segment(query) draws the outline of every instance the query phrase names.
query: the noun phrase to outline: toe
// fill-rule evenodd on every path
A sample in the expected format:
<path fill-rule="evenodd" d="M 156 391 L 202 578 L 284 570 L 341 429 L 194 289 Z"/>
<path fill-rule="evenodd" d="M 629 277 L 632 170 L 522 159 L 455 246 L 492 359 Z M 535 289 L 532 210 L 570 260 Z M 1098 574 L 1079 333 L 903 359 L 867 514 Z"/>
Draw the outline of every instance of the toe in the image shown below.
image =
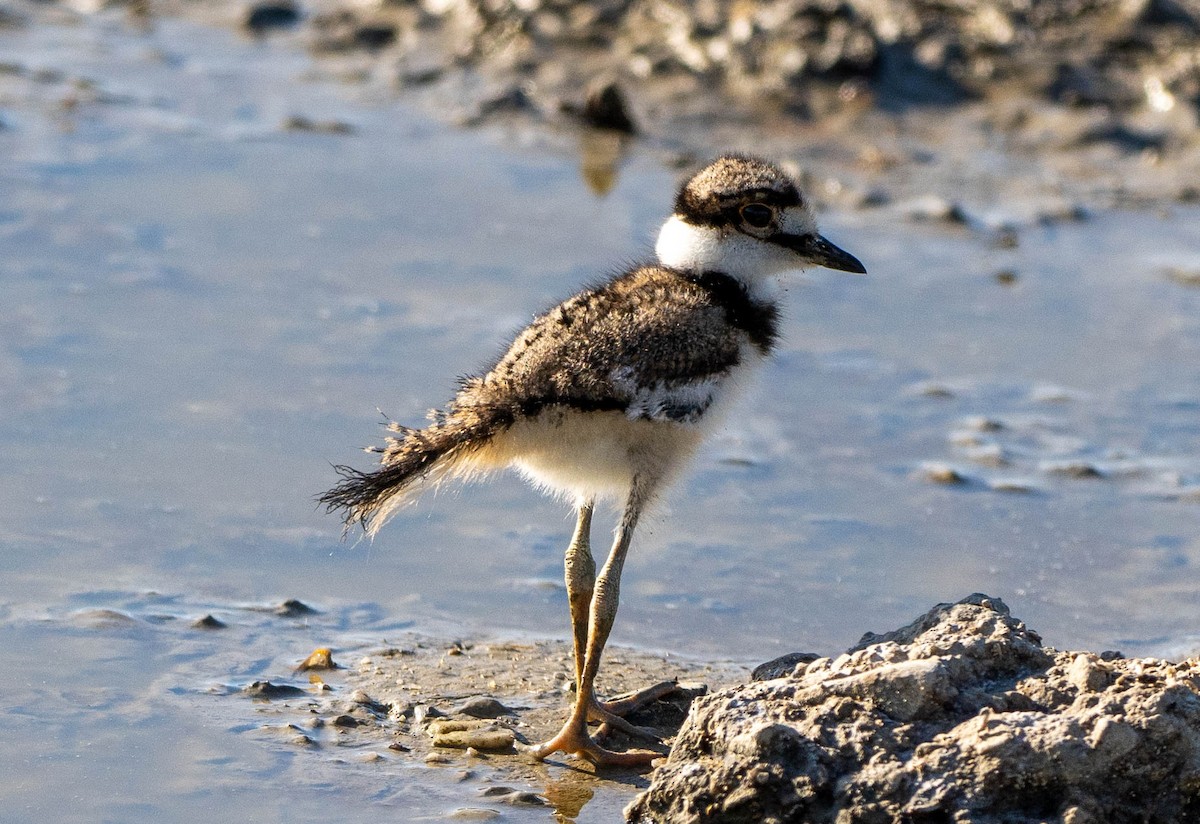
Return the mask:
<path fill-rule="evenodd" d="M 655 759 L 662 757 L 662 753 L 646 750 L 633 750 L 622 752 L 612 751 L 599 745 L 586 733 L 568 726 L 551 739 L 533 748 L 530 753 L 538 760 L 543 760 L 556 751 L 574 755 L 602 767 L 647 767 Z"/>
<path fill-rule="evenodd" d="M 642 708 L 678 690 L 678 681 L 672 680 L 658 683 L 634 693 L 608 702 L 596 702 L 601 709 L 614 716 L 623 716 Z"/>

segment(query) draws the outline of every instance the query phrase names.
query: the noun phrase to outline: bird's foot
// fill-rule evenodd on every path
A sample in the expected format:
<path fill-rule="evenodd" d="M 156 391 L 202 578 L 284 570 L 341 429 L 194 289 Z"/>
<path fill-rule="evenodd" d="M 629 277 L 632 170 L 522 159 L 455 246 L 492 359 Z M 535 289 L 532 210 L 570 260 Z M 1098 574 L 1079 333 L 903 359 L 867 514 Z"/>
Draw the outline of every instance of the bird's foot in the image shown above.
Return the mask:
<path fill-rule="evenodd" d="M 679 685 L 673 680 L 658 683 L 637 692 L 609 701 L 600 701 L 592 696 L 588 711 L 588 720 L 601 723 L 596 737 L 602 740 L 613 730 L 631 736 L 657 742 L 661 739 L 654 731 L 632 724 L 623 717 L 645 707 L 675 691 Z"/>
<path fill-rule="evenodd" d="M 623 717 L 656 701 L 678 690 L 678 682 L 674 680 L 660 682 L 636 692 L 608 701 L 593 700 L 593 704 L 609 715 Z"/>
<path fill-rule="evenodd" d="M 589 736 L 584 725 L 573 721 L 568 721 L 556 736 L 532 749 L 532 755 L 539 761 L 556 752 L 562 752 L 574 755 L 601 767 L 626 767 L 641 768 L 648 767 L 654 759 L 662 757 L 662 753 L 646 750 L 631 750 L 624 752 L 616 752 L 603 747 Z"/>

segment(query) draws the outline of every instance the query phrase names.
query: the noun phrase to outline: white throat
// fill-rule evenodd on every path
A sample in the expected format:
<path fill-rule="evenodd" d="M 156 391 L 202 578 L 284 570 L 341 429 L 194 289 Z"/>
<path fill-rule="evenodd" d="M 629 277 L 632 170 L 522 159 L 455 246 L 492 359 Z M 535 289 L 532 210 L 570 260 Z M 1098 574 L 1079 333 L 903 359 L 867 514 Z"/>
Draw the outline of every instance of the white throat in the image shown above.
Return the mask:
<path fill-rule="evenodd" d="M 680 270 L 697 272 L 718 271 L 736 278 L 753 290 L 780 273 L 801 268 L 804 262 L 793 252 L 781 246 L 757 239 L 736 231 L 724 233 L 715 228 L 693 225 L 675 215 L 666 221 L 660 232 L 655 249 L 659 262 L 663 265 Z"/>

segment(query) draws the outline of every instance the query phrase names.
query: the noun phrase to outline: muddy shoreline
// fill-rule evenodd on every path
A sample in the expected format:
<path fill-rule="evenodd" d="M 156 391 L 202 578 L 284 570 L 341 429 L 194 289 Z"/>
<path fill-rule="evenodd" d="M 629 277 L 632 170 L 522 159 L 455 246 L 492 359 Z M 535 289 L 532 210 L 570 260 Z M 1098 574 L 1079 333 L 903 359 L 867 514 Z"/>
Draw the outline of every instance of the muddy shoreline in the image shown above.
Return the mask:
<path fill-rule="evenodd" d="M 415 104 L 447 123 L 497 131 L 505 141 L 579 154 L 582 173 L 597 192 L 610 188 L 633 141 L 669 166 L 688 168 L 732 147 L 795 163 L 807 178 L 805 187 L 824 203 L 847 209 L 895 208 L 905 218 L 939 215 L 993 228 L 1055 219 L 1091 208 L 1158 207 L 1200 199 L 1200 50 L 1200 8 L 1156 0 L 1129 3 L 1089 0 L 1056 11 L 999 1 L 950 7 L 922 0 L 839 3 L 786 0 L 754 6 L 723 0 L 688 5 L 659 0 L 612 0 L 600 4 L 545 0 L 516 3 L 439 0 L 363 4 L 328 0 L 245 3 L 130 2 L 103 4 L 121 9 L 130 26 L 152 28 L 157 18 L 173 15 L 238 31 L 249 40 L 291 43 L 314 57 L 313 77 L 336 80 L 370 98 L 392 97 Z M 6 13 L 4 26 L 69 23 L 93 9 L 88 3 L 19 3 Z M 300 114 L 279 124 L 284 129 L 352 134 L 354 125 Z"/>
<path fill-rule="evenodd" d="M 526 749 L 558 732 L 572 701 L 570 644 L 559 640 L 448 640 L 420 634 L 408 634 L 345 659 L 337 649 L 310 657 L 318 664 L 299 662 L 294 672 L 229 688 L 230 699 L 250 701 L 262 737 L 278 746 L 317 760 L 333 755 L 384 769 L 419 769 L 452 776 L 463 805 L 446 813 L 450 820 L 490 820 L 516 808 L 553 813 L 557 820 L 573 821 L 594 798 L 589 817 L 605 809 L 614 821 L 620 808 L 650 784 L 646 771 L 597 769 L 591 764 L 560 755 L 538 763 Z M 659 681 L 678 681 L 678 691 L 631 715 L 628 720 L 657 733 L 668 744 L 683 722 L 692 699 L 711 691 L 749 680 L 750 668 L 733 663 L 703 662 L 636 649 L 615 647 L 607 651 L 598 682 L 604 695 L 612 698 Z M 621 749 L 649 745 L 616 732 L 608 738 L 608 744 Z M 656 746 L 666 757 L 667 744 Z"/>
<path fill-rule="evenodd" d="M 545 811 L 559 821 L 573 821 L 594 798 L 590 820 L 616 820 L 621 806 L 628 820 L 674 822 L 889 821 L 911 813 L 958 812 L 978 822 L 1172 820 L 1199 803 L 1191 754 L 1200 733 L 1200 679 L 1194 658 L 1177 664 L 1154 658 L 1128 659 L 1118 651 L 1074 652 L 1054 650 L 1010 612 L 1002 601 L 977 593 L 954 604 L 939 604 L 904 627 L 885 634 L 868 633 L 843 655 L 789 654 L 754 668 L 692 661 L 625 648 L 610 649 L 601 668 L 602 687 L 611 698 L 659 680 L 678 680 L 678 690 L 628 718 L 658 735 L 663 756 L 650 771 L 603 769 L 567 756 L 536 762 L 527 749 L 557 731 L 572 701 L 569 644 L 549 641 L 449 641 L 411 634 L 342 667 L 326 648 L 317 650 L 287 678 L 253 682 L 228 696 L 255 702 L 260 735 L 317 760 L 328 753 L 378 768 L 450 772 L 464 804 L 446 813 L 451 820 L 503 820 L 506 810 Z M 648 745 L 615 733 L 605 743 L 617 749 Z M 1155 793 L 1139 794 L 1138 784 L 1155 786 Z"/>

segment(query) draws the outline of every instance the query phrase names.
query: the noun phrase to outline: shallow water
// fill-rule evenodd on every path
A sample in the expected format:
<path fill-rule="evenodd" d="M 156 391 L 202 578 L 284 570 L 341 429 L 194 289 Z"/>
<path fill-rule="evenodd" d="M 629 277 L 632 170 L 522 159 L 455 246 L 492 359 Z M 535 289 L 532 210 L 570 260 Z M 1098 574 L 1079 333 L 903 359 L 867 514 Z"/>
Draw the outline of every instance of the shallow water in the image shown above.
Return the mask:
<path fill-rule="evenodd" d="M 675 175 L 635 151 L 606 197 L 591 194 L 570 155 L 440 125 L 371 89 L 305 79 L 313 67 L 296 49 L 165 20 L 142 32 L 113 15 L 0 33 L 0 289 L 0 466 L 0 631 L 11 675 L 0 701 L 0 735 L 19 756 L 0 783 L 0 803 L 29 821 L 376 818 L 382 809 L 435 817 L 479 799 L 456 797 L 452 779 L 295 752 L 263 735 L 245 703 L 224 694 L 260 677 L 279 677 L 318 644 L 353 653 L 397 631 L 566 635 L 560 558 L 571 527 L 567 511 L 511 478 L 432 496 L 396 519 L 374 544 L 339 542 L 339 525 L 312 503 L 335 479 L 329 463 L 371 461 L 354 450 L 382 437 L 376 406 L 407 424 L 447 398 L 457 376 L 482 367 L 532 314 L 613 266 L 644 254 L 669 202 Z M 1017 221 L 1018 247 L 1002 248 L 991 231 L 912 222 L 898 208 L 823 215 L 825 233 L 867 263 L 867 279 L 816 271 L 791 281 L 782 350 L 726 428 L 647 527 L 627 566 L 614 642 L 752 663 L 792 650 L 838 651 L 867 630 L 892 630 L 933 604 L 981 590 L 1000 598 L 1053 645 L 1182 656 L 1197 649 L 1195 593 L 1200 582 L 1200 289 L 1168 273 L 1200 271 L 1200 209 L 1098 213 L 1083 222 L 1021 223 L 1019 202 L 992 222 Z M 281 619 L 254 609 L 296 596 L 323 610 L 311 619 Z M 280 125 L 291 115 L 350 124 L 352 135 L 287 131 Z M 211 612 L 231 625 L 224 634 L 195 631 L 189 622 Z M 579 820 L 609 820 L 621 801 L 598 799 Z M 964 484 L 930 483 L 930 465 L 956 469 Z M 545 812 L 507 811 L 507 819 L 546 820 Z"/>

